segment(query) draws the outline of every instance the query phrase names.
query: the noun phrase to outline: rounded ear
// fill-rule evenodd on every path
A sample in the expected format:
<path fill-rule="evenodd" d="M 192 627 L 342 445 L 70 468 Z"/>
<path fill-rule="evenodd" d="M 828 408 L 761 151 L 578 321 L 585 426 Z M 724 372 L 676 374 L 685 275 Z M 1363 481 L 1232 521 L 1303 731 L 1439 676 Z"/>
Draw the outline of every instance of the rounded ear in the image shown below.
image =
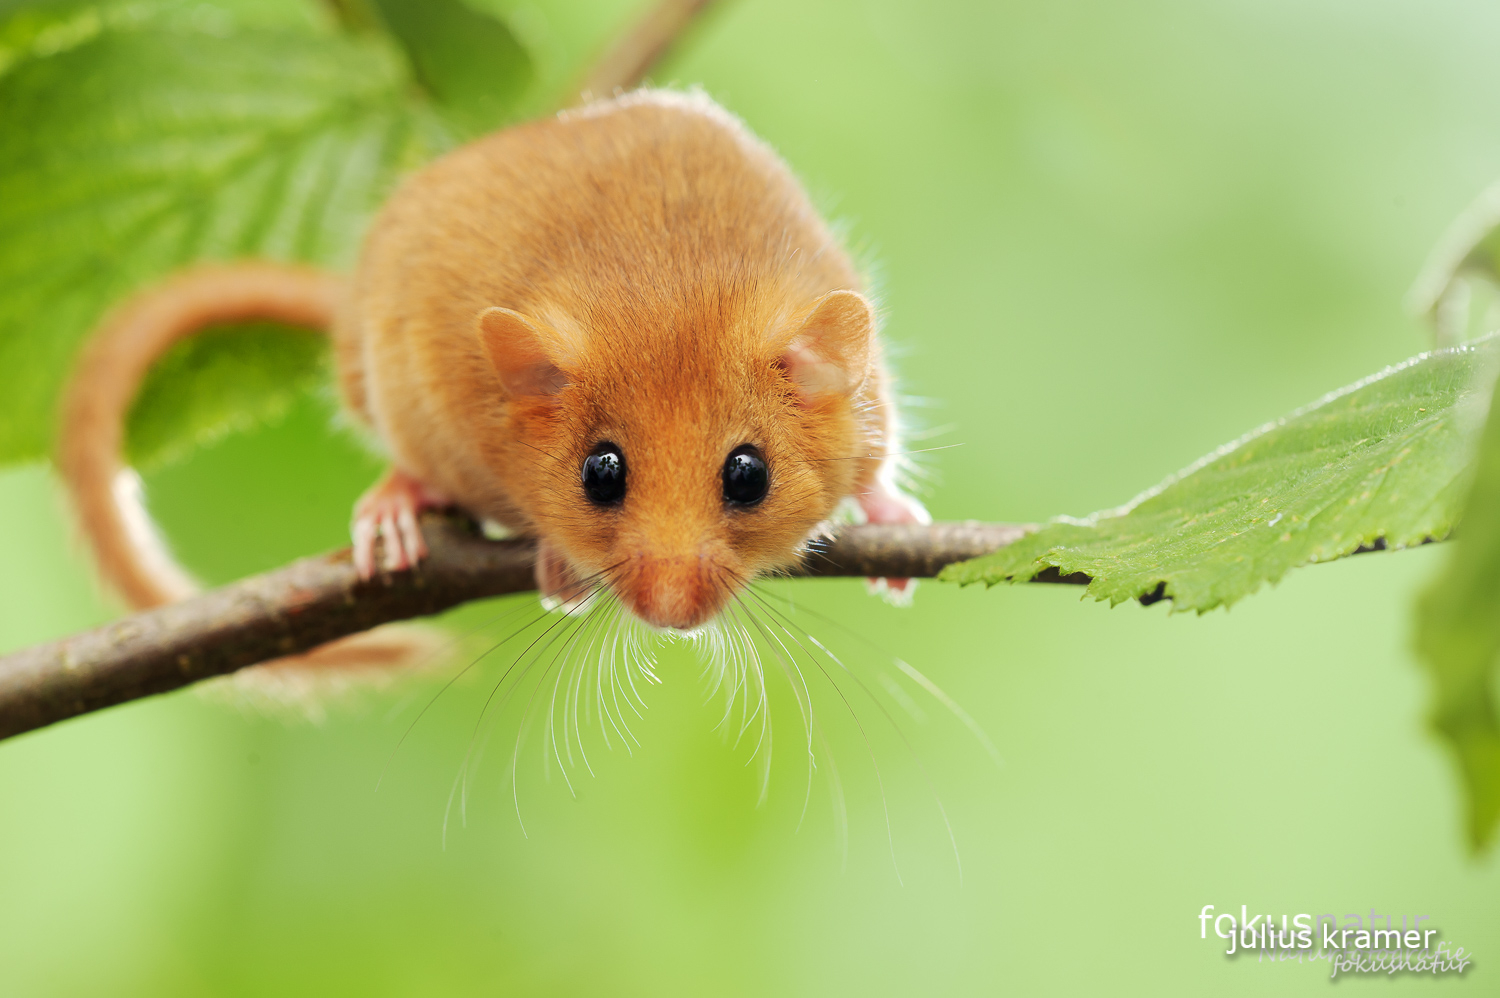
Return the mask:
<path fill-rule="evenodd" d="M 493 307 L 480 313 L 478 320 L 480 341 L 485 354 L 495 370 L 507 394 L 513 397 L 554 395 L 568 383 L 568 377 L 556 364 L 546 348 L 553 338 L 547 330 L 521 314 L 509 309 Z"/>
<path fill-rule="evenodd" d="M 838 290 L 826 294 L 815 303 L 810 313 L 782 350 L 781 364 L 805 398 L 828 393 L 853 394 L 866 382 L 872 365 L 875 317 L 873 308 L 864 297 L 854 291 Z"/>

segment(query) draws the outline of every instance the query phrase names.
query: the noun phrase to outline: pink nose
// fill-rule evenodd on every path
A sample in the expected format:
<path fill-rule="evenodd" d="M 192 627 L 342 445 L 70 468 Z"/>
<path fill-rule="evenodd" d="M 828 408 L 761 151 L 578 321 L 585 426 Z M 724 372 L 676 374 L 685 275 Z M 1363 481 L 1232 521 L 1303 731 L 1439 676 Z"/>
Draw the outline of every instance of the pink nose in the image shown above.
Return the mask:
<path fill-rule="evenodd" d="M 715 578 L 712 563 L 705 557 L 690 556 L 665 558 L 641 556 L 618 588 L 619 594 L 632 612 L 652 626 L 685 630 L 701 626 L 716 614 L 729 594 L 726 586 Z"/>

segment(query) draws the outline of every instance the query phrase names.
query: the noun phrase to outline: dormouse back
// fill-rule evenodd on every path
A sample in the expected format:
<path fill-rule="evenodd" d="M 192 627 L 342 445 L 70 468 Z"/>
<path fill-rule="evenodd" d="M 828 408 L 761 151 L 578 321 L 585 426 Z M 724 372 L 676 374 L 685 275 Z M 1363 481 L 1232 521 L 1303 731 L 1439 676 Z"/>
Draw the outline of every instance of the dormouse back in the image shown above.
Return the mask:
<path fill-rule="evenodd" d="M 490 135 L 438 160 L 411 178 L 390 201 L 371 235 L 366 269 L 382 277 L 365 290 L 377 297 L 411 294 L 412 288 L 388 286 L 399 276 L 440 292 L 448 305 L 464 315 L 491 303 L 528 311 L 565 303 L 592 310 L 646 296 L 663 303 L 691 298 L 707 284 L 745 287 L 775 284 L 808 301 L 835 287 L 856 287 L 857 275 L 784 162 L 729 114 L 701 93 L 641 91 Z"/>

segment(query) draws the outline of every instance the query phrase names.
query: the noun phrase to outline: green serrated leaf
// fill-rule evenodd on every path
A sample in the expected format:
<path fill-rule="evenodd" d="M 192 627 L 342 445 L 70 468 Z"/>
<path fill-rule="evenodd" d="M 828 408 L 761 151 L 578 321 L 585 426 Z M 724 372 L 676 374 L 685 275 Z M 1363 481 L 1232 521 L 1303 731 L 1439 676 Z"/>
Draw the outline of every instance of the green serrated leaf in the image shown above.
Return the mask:
<path fill-rule="evenodd" d="M 408 97 L 405 70 L 382 44 L 326 34 L 251 30 L 224 37 L 188 28 L 170 30 L 109 28 L 88 41 L 44 58 L 31 58 L 0 77 L 0 462 L 34 459 L 49 452 L 57 395 L 81 338 L 109 306 L 181 265 L 198 260 L 249 257 L 304 260 L 337 267 L 349 265 L 365 225 L 399 173 L 420 164 L 448 141 L 448 133 Z"/>
<path fill-rule="evenodd" d="M 1418 605 L 1416 647 L 1434 685 L 1433 725 L 1455 753 L 1468 796 L 1467 834 L 1475 850 L 1490 842 L 1500 821 L 1500 552 L 1500 406 L 1493 405 L 1481 441 L 1477 470 L 1460 526 L 1461 531 L 1442 575 L 1422 596 Z"/>
<path fill-rule="evenodd" d="M 299 397 L 329 384 L 327 337 L 267 322 L 208 328 L 173 347 L 153 366 L 135 400 L 127 421 L 125 454 L 131 465 L 145 472 L 184 457 L 191 449 L 212 443 L 226 435 L 281 418 Z"/>
<path fill-rule="evenodd" d="M 1470 482 L 1473 440 L 1483 416 L 1490 378 L 1500 354 L 1500 340 L 1493 336 L 1464 346 L 1425 354 L 1341 390 L 1210 455 L 1120 509 L 1050 524 L 996 554 L 947 567 L 939 578 L 957 583 L 1027 581 L 1046 570 L 1089 575 L 1088 594 L 1111 603 L 1157 594 L 1173 598 L 1175 611 L 1204 611 L 1235 602 L 1300 565 L 1335 559 L 1374 545 L 1398 548 L 1448 536 Z"/>
<path fill-rule="evenodd" d="M 383 21 L 408 54 L 420 83 L 453 122 L 471 136 L 502 125 L 512 114 L 533 77 L 533 65 L 526 51 L 505 23 L 458 0 L 372 0 Z"/>

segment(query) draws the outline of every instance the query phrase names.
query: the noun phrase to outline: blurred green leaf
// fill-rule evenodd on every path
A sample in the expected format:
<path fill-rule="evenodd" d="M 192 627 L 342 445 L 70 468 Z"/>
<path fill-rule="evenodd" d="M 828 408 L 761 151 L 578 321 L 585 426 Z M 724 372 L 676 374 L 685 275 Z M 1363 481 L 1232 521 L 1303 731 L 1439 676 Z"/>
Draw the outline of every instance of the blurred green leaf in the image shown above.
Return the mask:
<path fill-rule="evenodd" d="M 174 346 L 152 367 L 133 404 L 127 421 L 126 456 L 131 465 L 145 472 L 184 456 L 191 448 L 208 445 L 229 433 L 281 418 L 301 394 L 312 392 L 328 381 L 328 342 L 324 336 L 269 323 L 212 327 Z"/>
<path fill-rule="evenodd" d="M 1480 447 L 1478 467 L 1460 526 L 1461 532 L 1443 575 L 1423 594 L 1418 607 L 1417 648 L 1436 689 L 1432 723 L 1454 750 L 1468 794 L 1468 833 L 1472 847 L 1478 849 L 1491 840 L 1500 817 L 1500 714 L 1497 710 L 1497 682 L 1500 678 L 1500 438 L 1500 406 L 1492 405 Z"/>
<path fill-rule="evenodd" d="M 1407 305 L 1412 312 L 1428 315 L 1436 327 L 1439 344 L 1459 343 L 1477 333 L 1489 332 L 1500 325 L 1500 242 L 1500 182 L 1487 189 L 1458 216 L 1434 248 L 1408 295 Z"/>
<path fill-rule="evenodd" d="M 328 19 L 320 5 L 312 0 L 0 0 L 0 73 L 31 58 L 48 57 L 84 43 L 107 31 L 136 30 L 146 28 L 197 31 L 221 35 L 248 28 L 328 32 Z"/>
<path fill-rule="evenodd" d="M 34 459 L 48 453 L 58 392 L 81 338 L 109 306 L 173 269 L 195 260 L 246 257 L 305 260 L 336 267 L 349 265 L 367 221 L 399 173 L 422 163 L 451 140 L 448 131 L 408 95 L 409 81 L 399 61 L 381 42 L 308 32 L 252 30 L 221 36 L 222 21 L 200 30 L 191 22 L 171 28 L 136 28 L 111 22 L 83 43 L 20 63 L 0 77 L 0 462 Z M 150 449 L 169 446 L 162 436 Z"/>
<path fill-rule="evenodd" d="M 420 83 L 459 128 L 474 136 L 503 124 L 514 110 L 534 75 L 530 56 L 504 23 L 457 0 L 373 0 L 385 24 L 407 52 Z"/>
<path fill-rule="evenodd" d="M 53 55 L 92 39 L 105 30 L 106 24 L 138 23 L 150 18 L 161 4 L 145 3 L 128 7 L 121 3 L 99 3 L 88 0 L 0 0 L 0 74 L 30 59 Z"/>
<path fill-rule="evenodd" d="M 1300 565 L 1335 559 L 1374 545 L 1398 548 L 1448 536 L 1470 481 L 1472 447 L 1500 346 L 1500 339 L 1489 337 L 1477 343 L 1422 355 L 1340 390 L 1217 451 L 1119 509 L 1099 512 L 1084 520 L 1057 520 L 998 553 L 948 567 L 940 578 L 963 584 L 1027 581 L 1046 570 L 1089 575 L 1088 594 L 1111 603 L 1159 594 L 1174 599 L 1174 609 L 1203 611 L 1231 604 Z"/>

